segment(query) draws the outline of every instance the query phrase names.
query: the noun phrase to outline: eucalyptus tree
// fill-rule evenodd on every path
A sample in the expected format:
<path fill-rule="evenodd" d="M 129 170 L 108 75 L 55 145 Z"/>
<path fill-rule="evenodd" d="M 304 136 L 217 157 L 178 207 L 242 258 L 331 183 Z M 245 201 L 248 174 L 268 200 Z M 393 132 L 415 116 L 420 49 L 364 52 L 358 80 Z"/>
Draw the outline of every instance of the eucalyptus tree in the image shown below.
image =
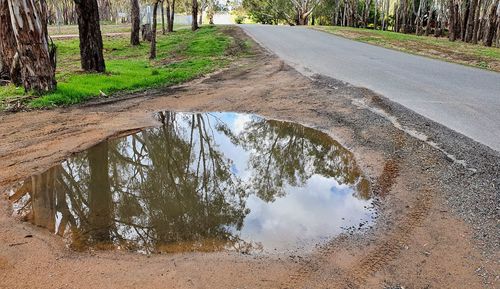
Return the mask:
<path fill-rule="evenodd" d="M 150 54 L 150 59 L 155 59 L 156 57 L 156 49 L 157 29 L 157 19 L 158 5 L 160 4 L 160 0 L 154 0 L 153 5 L 153 14 L 152 33 L 151 41 Z"/>
<path fill-rule="evenodd" d="M 7 0 L 0 0 L 0 80 L 4 83 L 11 82 L 18 86 L 22 85 L 21 72 L 19 68 L 17 50 L 17 44 L 14 32 L 11 26 L 10 9 Z"/>
<path fill-rule="evenodd" d="M 139 0 L 130 0 L 131 2 L 131 26 L 132 24 L 131 31 L 131 45 L 135 46 L 140 44 L 140 11 Z"/>
<path fill-rule="evenodd" d="M 49 48 L 49 44 L 47 28 L 47 8 L 45 0 L 36 1 L 34 0 L 0 0 L 0 67 L 1 77 L 12 81 L 17 85 L 22 84 L 27 92 L 32 90 L 38 93 L 51 91 L 56 88 L 55 71 L 55 51 Z"/>
<path fill-rule="evenodd" d="M 191 27 L 192 31 L 196 31 L 199 27 L 197 19 L 198 17 L 198 1 L 196 0 L 192 0 L 191 13 L 192 16 L 191 25 L 192 23 Z"/>
<path fill-rule="evenodd" d="M 174 30 L 174 24 L 175 10 L 176 4 L 175 0 L 164 0 L 166 7 L 167 27 L 167 32 L 173 32 Z"/>
<path fill-rule="evenodd" d="M 81 66 L 84 71 L 91 72 L 105 72 L 105 64 L 103 52 L 103 45 L 100 24 L 99 12 L 97 0 L 74 0 L 76 5 L 75 6 L 78 22 L 80 45 Z"/>

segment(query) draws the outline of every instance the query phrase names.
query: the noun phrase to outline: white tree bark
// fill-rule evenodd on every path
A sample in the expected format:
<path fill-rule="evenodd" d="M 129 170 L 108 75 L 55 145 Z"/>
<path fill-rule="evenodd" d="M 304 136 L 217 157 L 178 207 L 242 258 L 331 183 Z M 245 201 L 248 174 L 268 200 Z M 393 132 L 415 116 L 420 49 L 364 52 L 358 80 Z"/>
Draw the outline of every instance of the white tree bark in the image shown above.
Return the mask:
<path fill-rule="evenodd" d="M 46 17 L 40 13 L 45 10 L 42 5 L 45 4 L 40 1 L 30 0 L 7 0 L 10 12 L 11 25 L 15 38 L 17 46 L 17 53 L 21 70 L 21 76 L 23 85 L 26 91 L 32 90 L 39 92 L 54 90 L 56 85 L 55 76 L 55 71 L 50 57 L 46 31 L 42 22 Z"/>

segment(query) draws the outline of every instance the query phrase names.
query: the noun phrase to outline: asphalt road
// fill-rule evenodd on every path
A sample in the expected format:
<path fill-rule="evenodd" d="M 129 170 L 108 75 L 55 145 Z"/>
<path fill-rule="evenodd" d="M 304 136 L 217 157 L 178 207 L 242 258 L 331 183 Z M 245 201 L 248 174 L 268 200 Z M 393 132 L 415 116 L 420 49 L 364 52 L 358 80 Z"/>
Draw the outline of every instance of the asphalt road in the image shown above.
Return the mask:
<path fill-rule="evenodd" d="M 260 44 L 273 52 L 286 62 L 304 74 L 309 75 L 317 73 L 350 83 L 354 85 L 368 88 L 430 119 L 446 126 L 500 152 L 500 73 L 483 70 L 404 53 L 346 39 L 319 31 L 301 27 L 254 25 L 242 25 L 243 29 Z"/>

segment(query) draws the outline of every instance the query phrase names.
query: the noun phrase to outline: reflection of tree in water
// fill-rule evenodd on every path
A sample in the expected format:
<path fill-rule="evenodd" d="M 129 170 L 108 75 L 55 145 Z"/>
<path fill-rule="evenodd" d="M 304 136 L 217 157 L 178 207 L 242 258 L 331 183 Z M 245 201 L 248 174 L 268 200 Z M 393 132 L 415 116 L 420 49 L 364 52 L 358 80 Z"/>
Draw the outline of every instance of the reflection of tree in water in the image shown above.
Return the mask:
<path fill-rule="evenodd" d="M 250 153 L 249 167 L 254 171 L 251 182 L 255 192 L 261 199 L 270 202 L 286 194 L 285 185 L 301 186 L 315 174 L 337 180 L 340 184 L 357 185 L 361 197 L 365 199 L 369 198 L 367 182 L 362 176 L 353 159 L 352 154 L 332 139 L 325 133 L 293 123 L 257 118 L 253 118 L 239 135 L 233 135 L 231 131 L 223 128 L 224 132 L 229 136 L 234 143 L 243 147 Z"/>
<path fill-rule="evenodd" d="M 209 132 L 209 119 L 199 114 L 186 116 L 169 113 L 159 114 L 159 120 L 164 124 L 159 128 L 145 131 L 130 137 L 132 151 L 123 148 L 121 152 L 115 152 L 116 159 L 133 159 L 133 165 L 129 166 L 115 162 L 112 178 L 115 182 L 113 190 L 120 192 L 124 199 L 119 202 L 122 215 L 126 212 L 135 212 L 135 216 L 144 215 L 148 217 L 140 219 L 141 224 L 145 229 L 133 228 L 142 240 L 153 239 L 157 246 L 178 242 L 190 241 L 213 240 L 214 244 L 231 239 L 230 227 L 240 229 L 246 212 L 244 200 L 244 192 L 229 170 L 230 161 L 214 148 L 213 136 Z M 118 171 L 118 167 L 130 169 L 133 177 Z M 138 196 L 131 196 L 129 192 L 136 192 Z M 129 219 L 135 217 L 128 214 Z M 134 220 L 126 220 L 130 223 Z"/>
<path fill-rule="evenodd" d="M 286 185 L 301 186 L 314 174 L 335 178 L 340 184 L 359 185 L 362 179 L 349 153 L 325 134 L 294 124 L 253 118 L 242 133 L 235 135 L 225 123 L 215 117 L 199 114 L 160 113 L 157 118 L 163 125 L 121 139 L 104 142 L 40 175 L 29 178 L 11 198 L 21 206 L 27 220 L 70 238 L 74 249 L 85 249 L 89 246 L 108 248 L 121 247 L 140 251 L 219 250 L 229 246 L 244 251 L 256 246 L 240 240 L 237 235 L 248 212 L 245 202 L 250 193 L 255 193 L 264 200 L 270 202 L 284 195 Z M 234 143 L 250 153 L 249 167 L 253 170 L 249 183 L 231 171 L 232 161 L 223 155 L 214 142 L 216 131 L 224 133 Z"/>
<path fill-rule="evenodd" d="M 104 142 L 88 150 L 86 155 L 80 155 L 42 174 L 30 178 L 12 199 L 18 199 L 28 192 L 29 198 L 24 205 L 30 212 L 25 216 L 34 223 L 48 228 L 59 233 L 70 232 L 72 247 L 83 249 L 90 245 L 102 247 L 119 244 L 128 248 L 147 251 L 168 250 L 218 250 L 229 245 L 238 246 L 242 250 L 249 246 L 233 235 L 234 230 L 240 230 L 246 213 L 244 191 L 229 169 L 231 162 L 220 153 L 214 145 L 209 119 L 199 114 L 190 116 L 165 113 L 158 116 L 163 125 L 158 128 L 147 130 L 120 140 Z M 56 218 L 61 218 L 62 222 L 55 228 Z M 184 243 L 180 248 L 168 245 Z"/>

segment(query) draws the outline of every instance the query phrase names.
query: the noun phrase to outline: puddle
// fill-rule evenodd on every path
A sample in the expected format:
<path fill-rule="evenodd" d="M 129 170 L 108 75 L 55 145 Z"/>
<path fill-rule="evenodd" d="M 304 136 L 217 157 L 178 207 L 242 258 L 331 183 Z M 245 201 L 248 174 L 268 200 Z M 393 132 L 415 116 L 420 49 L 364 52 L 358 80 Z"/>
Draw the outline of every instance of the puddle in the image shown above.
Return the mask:
<path fill-rule="evenodd" d="M 245 253 L 261 252 L 308 251 L 342 232 L 369 226 L 372 221 L 372 215 L 369 184 L 357 167 L 350 152 L 322 132 L 293 123 L 265 119 L 252 115 L 232 113 L 183 113 L 163 112 L 156 115 L 162 125 L 127 136 L 105 141 L 71 158 L 41 174 L 28 178 L 10 195 L 16 215 L 63 237 L 70 247 L 76 250 L 101 249 L 119 249 L 147 253 L 197 251 L 208 252 L 226 250 L 234 250 Z"/>

